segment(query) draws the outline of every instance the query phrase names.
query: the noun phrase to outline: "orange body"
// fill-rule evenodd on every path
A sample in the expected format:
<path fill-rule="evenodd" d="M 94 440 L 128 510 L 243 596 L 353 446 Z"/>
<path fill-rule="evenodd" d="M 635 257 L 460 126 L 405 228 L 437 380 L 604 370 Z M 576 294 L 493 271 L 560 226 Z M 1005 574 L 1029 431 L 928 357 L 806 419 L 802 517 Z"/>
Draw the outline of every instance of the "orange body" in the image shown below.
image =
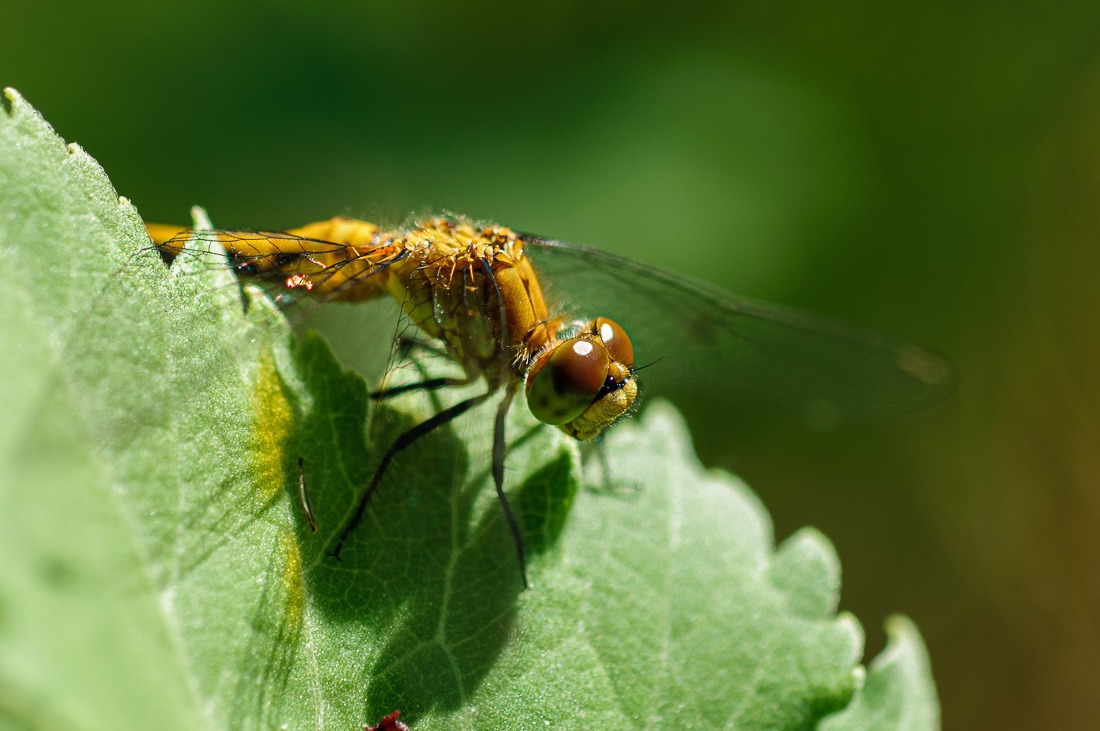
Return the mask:
<path fill-rule="evenodd" d="M 626 334 L 606 317 L 578 324 L 568 333 L 561 316 L 550 316 L 535 272 L 524 251 L 525 239 L 507 228 L 494 225 L 479 227 L 465 220 L 448 217 L 431 218 L 404 229 L 386 230 L 367 222 L 339 217 L 283 232 L 193 231 L 158 224 L 146 224 L 149 234 L 163 254 L 172 257 L 187 253 L 214 254 L 201 244 L 220 244 L 241 278 L 254 278 L 325 301 L 355 302 L 391 295 L 420 330 L 443 343 L 449 357 L 463 368 L 467 381 L 484 378 L 491 392 L 504 387 L 510 395 L 520 383 L 524 385 L 533 414 L 579 440 L 593 438 L 630 408 L 638 392 L 633 376 L 633 353 Z"/>
<path fill-rule="evenodd" d="M 203 235 L 160 224 L 146 224 L 151 237 L 161 250 L 173 256 L 181 253 L 188 237 L 220 242 L 240 275 L 280 281 L 289 289 L 307 289 L 310 296 L 329 301 L 357 302 L 390 294 L 421 330 L 444 343 L 450 357 L 462 366 L 470 379 L 483 376 L 496 388 L 512 377 L 522 380 L 532 356 L 555 336 L 557 328 L 548 322 L 548 313 L 537 278 L 523 251 L 523 243 L 510 229 L 494 226 L 482 228 L 448 218 L 429 219 L 408 230 L 384 231 L 372 223 L 346 218 L 335 218 L 283 232 L 219 232 Z"/>

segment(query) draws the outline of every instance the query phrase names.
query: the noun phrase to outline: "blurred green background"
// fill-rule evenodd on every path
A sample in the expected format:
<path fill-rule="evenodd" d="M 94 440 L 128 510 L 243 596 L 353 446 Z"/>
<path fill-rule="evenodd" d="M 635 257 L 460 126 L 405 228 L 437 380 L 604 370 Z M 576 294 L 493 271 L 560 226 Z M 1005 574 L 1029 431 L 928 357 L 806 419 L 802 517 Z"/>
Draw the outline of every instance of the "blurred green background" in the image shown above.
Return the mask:
<path fill-rule="evenodd" d="M 186 222 L 189 205 L 203 203 L 219 226 L 282 228 L 340 213 L 399 222 L 411 212 L 449 210 L 667 265 L 745 294 L 772 299 L 911 337 L 946 353 L 960 371 L 960 389 L 945 406 L 895 421 L 816 434 L 796 423 L 747 418 L 722 433 L 701 414 L 690 415 L 702 457 L 742 475 L 768 505 L 780 539 L 801 525 L 817 525 L 835 542 L 845 569 L 844 603 L 868 628 L 870 656 L 882 647 L 881 619 L 892 610 L 911 614 L 928 640 L 947 728 L 1095 728 L 1100 713 L 1100 387 L 1100 289 L 1100 4 L 1089 3 L 715 3 L 674 7 L 669 3 L 347 2 L 307 5 L 236 0 L 136 4 L 132 1 L 17 3 L 0 10 L 0 83 L 17 87 L 67 139 L 82 143 L 148 219 Z"/>

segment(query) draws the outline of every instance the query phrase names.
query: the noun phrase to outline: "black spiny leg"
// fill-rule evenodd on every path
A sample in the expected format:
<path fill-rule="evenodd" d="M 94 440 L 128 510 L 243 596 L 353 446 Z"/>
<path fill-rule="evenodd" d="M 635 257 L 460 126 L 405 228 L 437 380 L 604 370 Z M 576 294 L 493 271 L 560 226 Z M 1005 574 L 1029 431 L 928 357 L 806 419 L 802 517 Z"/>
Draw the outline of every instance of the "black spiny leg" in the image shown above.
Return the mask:
<path fill-rule="evenodd" d="M 506 416 L 515 394 L 515 384 L 508 387 L 496 413 L 492 454 L 492 473 L 498 498 L 500 502 L 515 545 L 524 590 L 528 587 L 525 558 L 525 549 L 523 539 L 518 524 L 510 507 L 503 489 L 504 479 L 504 463 L 506 452 L 505 429 Z"/>
<path fill-rule="evenodd" d="M 442 411 L 402 433 L 383 456 L 358 504 L 351 518 L 343 529 L 331 554 L 338 560 L 344 544 L 349 535 L 360 523 L 371 498 L 378 487 L 389 465 L 396 455 L 435 429 L 450 422 L 470 409 L 482 403 L 495 392 L 491 390 L 483 394 L 462 401 Z"/>
<path fill-rule="evenodd" d="M 370 398 L 376 400 L 384 400 L 408 392 L 422 390 L 435 390 L 446 387 L 466 385 L 471 382 L 469 378 L 455 378 L 441 377 L 379 390 L 369 393 Z"/>
<path fill-rule="evenodd" d="M 384 400 L 404 393 L 421 390 L 429 391 L 452 386 L 460 386 L 469 384 L 474 380 L 468 377 L 456 378 L 440 377 L 394 387 L 381 389 L 370 393 L 369 397 L 374 400 Z M 443 359 L 450 358 L 445 351 L 434 343 L 422 340 L 414 336 L 400 336 L 397 344 L 404 357 L 414 348 L 423 350 Z"/>
<path fill-rule="evenodd" d="M 414 335 L 410 336 L 401 335 L 397 341 L 397 345 L 403 357 L 407 356 L 415 349 L 422 350 L 429 354 L 442 359 L 450 359 L 450 357 L 443 347 L 436 343 L 419 338 Z"/>

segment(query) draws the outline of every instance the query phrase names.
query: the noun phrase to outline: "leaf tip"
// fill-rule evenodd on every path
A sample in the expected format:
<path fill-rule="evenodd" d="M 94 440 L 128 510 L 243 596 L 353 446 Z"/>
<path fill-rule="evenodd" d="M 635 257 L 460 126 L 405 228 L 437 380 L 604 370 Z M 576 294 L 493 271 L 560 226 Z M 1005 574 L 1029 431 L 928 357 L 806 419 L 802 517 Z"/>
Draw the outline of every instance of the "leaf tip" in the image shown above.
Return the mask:
<path fill-rule="evenodd" d="M 13 116 L 16 105 L 21 104 L 22 98 L 18 91 L 12 87 L 5 87 L 1 96 L 0 94 L 0 103 L 3 107 L 4 112 L 8 117 Z"/>
<path fill-rule="evenodd" d="M 770 573 L 773 584 L 786 594 L 791 609 L 803 616 L 812 618 L 826 616 L 835 612 L 839 602 L 841 579 L 841 564 L 832 543 L 818 529 L 807 527 L 797 531 L 780 544 L 771 565 Z"/>
<path fill-rule="evenodd" d="M 872 668 L 895 661 L 898 656 L 907 656 L 915 660 L 930 677 L 930 665 L 925 644 L 915 624 L 909 617 L 899 614 L 889 615 L 883 624 L 887 635 L 887 643 L 885 648 L 882 652 L 872 663 Z"/>
<path fill-rule="evenodd" d="M 213 225 L 206 210 L 202 206 L 194 205 L 190 210 L 194 229 L 206 231 L 213 230 Z"/>
<path fill-rule="evenodd" d="M 863 652 L 865 641 L 865 634 L 862 625 L 853 613 L 846 611 L 837 612 L 835 623 L 848 635 L 857 654 L 853 660 L 853 664 L 858 661 Z"/>

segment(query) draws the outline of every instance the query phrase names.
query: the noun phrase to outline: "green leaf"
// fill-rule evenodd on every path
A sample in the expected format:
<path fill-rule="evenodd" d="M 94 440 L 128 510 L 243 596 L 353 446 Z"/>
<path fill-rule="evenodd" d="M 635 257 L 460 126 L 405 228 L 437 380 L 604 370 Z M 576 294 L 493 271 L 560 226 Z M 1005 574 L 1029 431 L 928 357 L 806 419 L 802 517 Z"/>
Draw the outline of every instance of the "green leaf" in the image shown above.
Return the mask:
<path fill-rule="evenodd" d="M 404 429 L 454 400 L 476 393 L 409 395 L 372 407 L 362 378 L 344 370 L 320 337 L 295 338 L 263 294 L 238 285 L 230 272 L 180 259 L 170 271 L 149 247 L 136 209 L 117 197 L 101 168 L 78 147 L 66 147 L 26 102 L 9 90 L 0 120 L 0 269 L 7 273 L 0 335 L 0 550 L 0 721 L 35 728 L 356 728 L 398 708 L 414 729 L 587 727 L 808 728 L 857 699 L 835 722 L 888 717 L 935 725 L 936 701 L 925 663 L 899 664 L 892 645 L 860 691 L 862 630 L 851 615 L 836 613 L 841 572 L 831 545 L 814 530 L 801 531 L 775 550 L 769 517 L 752 492 L 730 476 L 700 469 L 677 413 L 659 401 L 611 434 L 606 445 L 613 485 L 584 491 L 577 445 L 515 407 L 509 417 L 508 489 L 527 542 L 531 589 L 522 592 L 516 558 L 488 473 L 493 408 L 486 406 L 417 442 L 396 460 L 339 562 L 326 555 L 385 448 Z M 298 457 L 302 458 L 320 532 L 311 534 L 299 500 Z M 406 362 L 393 377 L 413 381 L 419 370 Z"/>
<path fill-rule="evenodd" d="M 887 647 L 870 665 L 870 671 L 863 687 L 846 710 L 827 719 L 819 726 L 823 731 L 840 731 L 848 729 L 897 729 L 901 731 L 920 731 L 940 728 L 939 705 L 925 647 L 915 626 L 906 617 L 894 616 L 886 621 L 886 630 L 889 637 Z"/>

